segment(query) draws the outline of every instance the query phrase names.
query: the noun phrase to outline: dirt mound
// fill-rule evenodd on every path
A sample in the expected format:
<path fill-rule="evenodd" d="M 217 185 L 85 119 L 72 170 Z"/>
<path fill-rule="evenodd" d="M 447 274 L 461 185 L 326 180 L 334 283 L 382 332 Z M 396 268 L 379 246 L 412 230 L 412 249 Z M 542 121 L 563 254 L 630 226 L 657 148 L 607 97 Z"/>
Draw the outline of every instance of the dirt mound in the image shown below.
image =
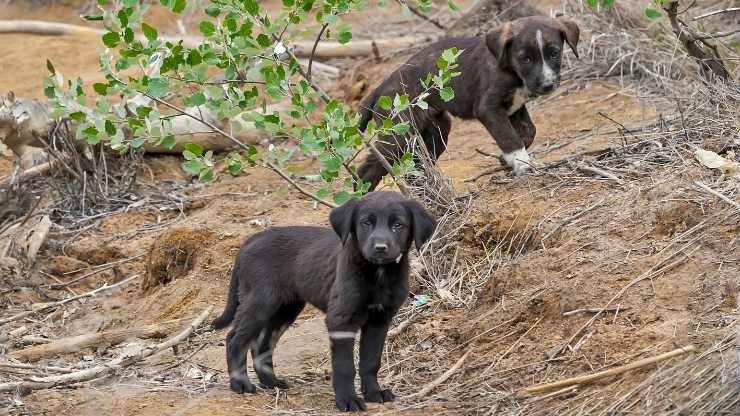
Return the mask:
<path fill-rule="evenodd" d="M 486 249 L 494 248 L 502 253 L 513 255 L 524 254 L 541 246 L 541 237 L 535 225 L 541 220 L 542 214 L 541 210 L 536 206 L 522 207 L 515 204 L 502 210 L 494 210 L 481 212 L 475 226 L 470 230 L 475 232 L 467 236 L 468 239 L 472 238 L 479 247 Z"/>
<path fill-rule="evenodd" d="M 192 268 L 199 253 L 213 238 L 213 233 L 207 230 L 199 229 L 175 228 L 164 233 L 159 239 L 155 240 L 149 253 L 146 276 L 142 283 L 142 291 L 147 292 L 158 286 L 164 285 L 187 274 Z"/>

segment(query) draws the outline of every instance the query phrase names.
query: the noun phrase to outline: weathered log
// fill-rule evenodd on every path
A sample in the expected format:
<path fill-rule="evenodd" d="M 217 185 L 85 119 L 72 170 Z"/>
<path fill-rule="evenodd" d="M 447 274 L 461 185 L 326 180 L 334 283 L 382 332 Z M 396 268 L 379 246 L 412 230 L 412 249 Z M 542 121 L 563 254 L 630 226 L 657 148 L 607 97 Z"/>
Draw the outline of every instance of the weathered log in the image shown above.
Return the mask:
<path fill-rule="evenodd" d="M 58 339 L 46 344 L 38 345 L 8 353 L 8 356 L 14 359 L 33 362 L 43 358 L 52 357 L 57 355 L 77 352 L 85 348 L 94 347 L 109 347 L 123 342 L 128 339 L 133 338 L 145 339 L 152 338 L 163 338 L 173 331 L 176 327 L 182 324 L 182 319 L 165 323 L 149 325 L 140 328 L 136 328 L 113 330 L 75 336 Z"/>
<path fill-rule="evenodd" d="M 28 380 L 4 383 L 0 383 L 0 392 L 11 392 L 15 391 L 26 392 L 33 390 L 45 389 L 63 385 L 69 385 L 102 377 L 110 374 L 119 369 L 144 360 L 150 356 L 170 348 L 186 340 L 205 320 L 213 309 L 211 305 L 191 323 L 175 336 L 162 343 L 148 347 L 144 347 L 132 353 L 123 354 L 110 362 L 86 369 L 60 375 L 37 378 L 35 377 Z"/>

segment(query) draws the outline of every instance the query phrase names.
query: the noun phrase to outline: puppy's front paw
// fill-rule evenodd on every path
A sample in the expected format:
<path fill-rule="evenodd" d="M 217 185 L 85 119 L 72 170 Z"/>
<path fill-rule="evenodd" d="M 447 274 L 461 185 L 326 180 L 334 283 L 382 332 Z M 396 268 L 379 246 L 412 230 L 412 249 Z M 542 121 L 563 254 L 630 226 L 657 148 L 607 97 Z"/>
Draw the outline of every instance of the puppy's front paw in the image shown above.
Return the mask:
<path fill-rule="evenodd" d="M 520 149 L 509 153 L 503 153 L 502 158 L 507 165 L 512 168 L 514 176 L 520 176 L 526 173 L 530 168 L 530 158 L 525 148 Z"/>
<path fill-rule="evenodd" d="M 367 392 L 363 394 L 366 401 L 371 402 L 379 403 L 390 402 L 394 401 L 395 397 L 393 393 L 389 388 L 384 390 L 379 390 Z"/>
<path fill-rule="evenodd" d="M 531 165 L 516 161 L 514 162 L 513 171 L 513 175 L 516 176 L 522 176 L 526 174 L 531 170 Z"/>
<path fill-rule="evenodd" d="M 335 400 L 336 406 L 340 411 L 351 412 L 357 412 L 366 410 L 366 405 L 364 401 L 355 395 L 348 395 L 346 396 L 337 396 Z"/>
<path fill-rule="evenodd" d="M 249 393 L 251 394 L 256 393 L 256 388 L 249 380 L 244 377 L 230 377 L 230 387 L 233 392 L 240 394 Z"/>

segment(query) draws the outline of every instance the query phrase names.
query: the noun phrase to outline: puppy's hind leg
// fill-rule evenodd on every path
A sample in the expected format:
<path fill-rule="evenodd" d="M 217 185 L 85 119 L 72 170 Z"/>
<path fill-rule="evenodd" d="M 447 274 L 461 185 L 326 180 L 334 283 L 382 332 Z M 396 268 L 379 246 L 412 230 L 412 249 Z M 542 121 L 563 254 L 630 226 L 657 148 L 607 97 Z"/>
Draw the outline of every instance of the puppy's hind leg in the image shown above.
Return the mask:
<path fill-rule="evenodd" d="M 261 331 L 257 341 L 253 342 L 250 348 L 252 356 L 254 369 L 262 385 L 267 388 L 272 388 L 277 387 L 281 389 L 288 389 L 287 382 L 277 378 L 274 372 L 273 358 L 274 350 L 280 338 L 291 324 L 292 324 L 303 309 L 306 303 L 301 302 L 296 302 L 287 304 L 280 307 L 277 311 L 270 319 L 269 325 Z"/>
<path fill-rule="evenodd" d="M 270 317 L 274 314 L 278 307 L 277 301 L 260 296 L 252 295 L 245 302 L 240 304 L 237 310 L 234 326 L 227 337 L 227 363 L 230 379 L 230 386 L 233 391 L 240 394 L 247 393 L 255 393 L 256 389 L 249 379 L 246 369 L 247 352 L 251 345 L 256 342 L 259 335 L 269 324 Z"/>

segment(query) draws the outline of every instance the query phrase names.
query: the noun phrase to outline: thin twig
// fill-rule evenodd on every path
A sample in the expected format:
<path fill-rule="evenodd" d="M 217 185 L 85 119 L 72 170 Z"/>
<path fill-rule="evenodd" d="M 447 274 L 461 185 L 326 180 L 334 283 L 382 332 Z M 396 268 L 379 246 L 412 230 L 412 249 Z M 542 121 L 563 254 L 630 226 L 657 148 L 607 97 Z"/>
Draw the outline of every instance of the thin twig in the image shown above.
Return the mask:
<path fill-rule="evenodd" d="M 42 305 L 36 309 L 19 313 L 8 318 L 0 319 L 0 326 L 16 320 L 22 319 L 33 314 L 58 307 L 70 302 L 84 298 L 91 297 L 101 292 L 110 290 L 122 286 L 139 277 L 141 275 L 137 274 L 112 285 L 108 285 L 106 284 L 94 290 L 56 302 Z"/>
<path fill-rule="evenodd" d="M 467 358 L 473 350 L 472 347 L 465 352 L 465 353 L 453 366 L 440 376 L 425 386 L 419 391 L 408 396 L 406 398 L 421 397 L 425 396 L 437 387 L 446 381 L 459 370 Z"/>

